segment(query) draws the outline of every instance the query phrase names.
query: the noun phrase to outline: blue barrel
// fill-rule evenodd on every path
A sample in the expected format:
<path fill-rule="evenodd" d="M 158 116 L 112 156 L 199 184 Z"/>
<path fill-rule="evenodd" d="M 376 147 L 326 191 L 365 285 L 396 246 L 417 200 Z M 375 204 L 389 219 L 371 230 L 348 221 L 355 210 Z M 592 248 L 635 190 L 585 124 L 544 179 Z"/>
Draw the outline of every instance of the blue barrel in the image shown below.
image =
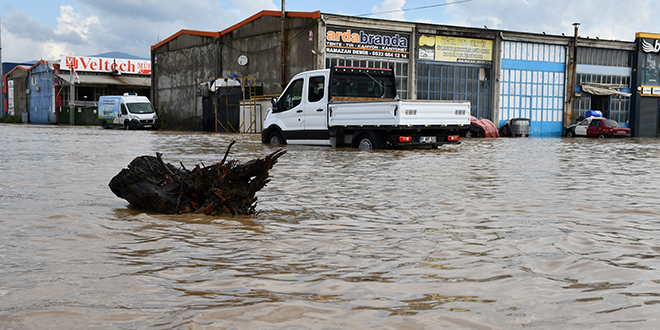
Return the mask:
<path fill-rule="evenodd" d="M 589 110 L 585 113 L 585 117 L 589 118 L 590 117 L 602 117 L 602 112 L 597 110 Z"/>

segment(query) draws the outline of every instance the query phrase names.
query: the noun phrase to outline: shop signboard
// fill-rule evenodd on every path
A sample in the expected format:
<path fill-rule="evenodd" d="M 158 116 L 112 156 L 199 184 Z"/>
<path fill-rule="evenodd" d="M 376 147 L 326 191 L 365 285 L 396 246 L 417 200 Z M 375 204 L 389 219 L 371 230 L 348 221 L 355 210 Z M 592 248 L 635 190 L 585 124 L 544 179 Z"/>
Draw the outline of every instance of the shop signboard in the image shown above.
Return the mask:
<path fill-rule="evenodd" d="M 10 115 L 14 115 L 14 82 L 13 80 L 9 80 L 7 81 L 8 89 L 7 95 L 8 101 L 8 114 Z"/>
<path fill-rule="evenodd" d="M 410 47 L 409 43 L 410 37 L 410 33 L 404 33 L 376 30 L 347 27 L 333 26 L 328 26 L 326 31 L 326 53 L 372 57 L 377 58 L 402 59 L 409 59 Z"/>
<path fill-rule="evenodd" d="M 62 69 L 73 69 L 79 72 L 115 72 L 130 74 L 136 74 L 151 75 L 151 62 L 147 60 L 142 60 L 120 59 L 95 57 L 77 56 L 62 56 L 61 60 L 62 66 L 61 64 Z"/>
<path fill-rule="evenodd" d="M 638 36 L 640 49 L 640 61 L 639 61 L 641 68 L 640 72 L 642 81 L 642 85 L 655 86 L 660 86 L 660 59 L 658 55 L 660 51 L 660 39 L 646 38 Z M 647 35 L 647 37 L 652 37 L 652 35 Z M 650 94 L 656 96 L 653 92 Z"/>
<path fill-rule="evenodd" d="M 492 40 L 465 38 L 438 36 L 428 36 L 422 35 L 419 39 L 419 60 L 430 60 L 447 62 L 462 63 L 492 64 L 492 54 L 493 44 Z"/>

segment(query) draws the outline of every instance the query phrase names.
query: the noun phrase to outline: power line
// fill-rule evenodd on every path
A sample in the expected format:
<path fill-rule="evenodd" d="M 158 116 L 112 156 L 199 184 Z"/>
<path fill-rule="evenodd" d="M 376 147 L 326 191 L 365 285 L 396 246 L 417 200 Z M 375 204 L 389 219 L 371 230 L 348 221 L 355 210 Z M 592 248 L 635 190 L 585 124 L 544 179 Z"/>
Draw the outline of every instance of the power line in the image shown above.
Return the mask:
<path fill-rule="evenodd" d="M 356 15 L 356 17 L 370 16 L 375 15 L 385 14 L 399 12 L 403 12 L 407 11 L 423 9 L 432 8 L 449 5 L 462 3 L 474 1 L 472 0 L 460 0 L 462 1 L 458 1 L 441 4 L 432 5 L 413 8 L 409 8 L 390 11 L 375 13 L 364 14 L 360 15 Z"/>

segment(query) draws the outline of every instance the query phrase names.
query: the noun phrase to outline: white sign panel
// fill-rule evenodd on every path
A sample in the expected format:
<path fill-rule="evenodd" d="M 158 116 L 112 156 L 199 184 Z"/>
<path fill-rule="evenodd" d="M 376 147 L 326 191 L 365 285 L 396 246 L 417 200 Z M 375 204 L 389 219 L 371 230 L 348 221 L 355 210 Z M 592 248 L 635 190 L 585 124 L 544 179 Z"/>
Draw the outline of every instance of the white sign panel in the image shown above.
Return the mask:
<path fill-rule="evenodd" d="M 10 115 L 14 115 L 14 81 L 9 79 L 7 83 L 8 87 L 7 97 L 8 99 L 8 114 Z"/>
<path fill-rule="evenodd" d="M 69 69 L 73 68 L 75 71 L 88 72 L 112 72 L 116 70 L 122 73 L 151 75 L 151 61 L 140 60 L 118 59 L 93 57 L 77 56 L 62 56 L 61 61 L 61 69 Z"/>

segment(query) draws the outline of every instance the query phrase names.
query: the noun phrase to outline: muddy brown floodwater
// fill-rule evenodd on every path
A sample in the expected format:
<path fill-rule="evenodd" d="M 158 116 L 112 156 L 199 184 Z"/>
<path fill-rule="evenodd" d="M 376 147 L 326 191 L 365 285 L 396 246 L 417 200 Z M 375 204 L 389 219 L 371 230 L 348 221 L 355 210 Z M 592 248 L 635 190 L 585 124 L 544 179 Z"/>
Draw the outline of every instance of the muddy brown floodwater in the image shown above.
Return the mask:
<path fill-rule="evenodd" d="M 660 315 L 660 139 L 467 139 L 463 144 L 430 151 L 365 151 L 319 147 L 283 146 L 288 152 L 272 170 L 272 182 L 258 193 L 260 214 L 254 217 L 179 215 L 162 215 L 135 209 L 111 193 L 107 182 L 136 156 L 163 153 L 165 162 L 191 167 L 220 161 L 229 142 L 237 140 L 228 158 L 244 161 L 264 156 L 276 149 L 261 144 L 258 135 L 105 130 L 97 128 L 0 124 L 0 329 L 580 329 L 658 329 Z"/>

